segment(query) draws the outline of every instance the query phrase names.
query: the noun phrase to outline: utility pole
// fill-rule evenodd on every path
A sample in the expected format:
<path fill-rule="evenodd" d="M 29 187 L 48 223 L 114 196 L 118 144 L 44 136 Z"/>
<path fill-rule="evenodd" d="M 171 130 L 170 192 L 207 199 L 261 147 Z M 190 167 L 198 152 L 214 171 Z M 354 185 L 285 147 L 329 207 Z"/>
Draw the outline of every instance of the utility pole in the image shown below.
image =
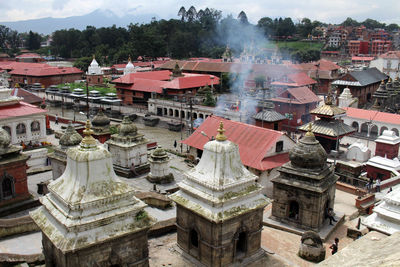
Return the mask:
<path fill-rule="evenodd" d="M 89 91 L 88 86 L 88 82 L 86 79 L 86 102 L 87 116 L 88 121 L 89 119 Z"/>

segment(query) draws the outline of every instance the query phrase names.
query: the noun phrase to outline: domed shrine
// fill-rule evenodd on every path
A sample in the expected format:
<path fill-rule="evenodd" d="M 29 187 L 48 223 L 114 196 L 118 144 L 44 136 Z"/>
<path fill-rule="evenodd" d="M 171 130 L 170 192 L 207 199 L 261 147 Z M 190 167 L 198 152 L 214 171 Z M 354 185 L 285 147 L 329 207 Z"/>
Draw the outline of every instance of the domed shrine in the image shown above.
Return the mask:
<path fill-rule="evenodd" d="M 54 148 L 54 152 L 48 155 L 51 161 L 53 179 L 56 179 L 61 176 L 65 169 L 67 162 L 67 155 L 66 153 L 68 149 L 79 145 L 82 140 L 82 136 L 77 132 L 70 121 L 64 133 L 60 138 L 59 142 L 59 146 Z"/>
<path fill-rule="evenodd" d="M 109 139 L 111 135 L 110 128 L 110 119 L 104 114 L 102 109 L 99 109 L 97 115 L 93 118 L 91 122 L 93 126 L 93 137 L 98 140 L 99 140 L 99 142 L 103 143 Z"/>
<path fill-rule="evenodd" d="M 150 164 L 150 172 L 146 179 L 150 181 L 150 182 L 162 184 L 168 183 L 172 182 L 174 178 L 172 173 L 170 172 L 169 163 L 170 159 L 167 153 L 163 148 L 159 147 L 154 150 L 150 156 L 149 160 Z"/>
<path fill-rule="evenodd" d="M 8 205 L 12 203 L 28 199 L 30 196 L 28 189 L 27 182 L 26 163 L 29 157 L 20 153 L 22 148 L 19 146 L 11 145 L 11 138 L 8 132 L 0 126 L 0 207 Z"/>
<path fill-rule="evenodd" d="M 335 188 L 335 184 L 338 178 L 334 173 L 334 167 L 326 163 L 327 157 L 325 150 L 317 140 L 311 130 L 311 123 L 305 136 L 301 139 L 289 153 L 290 162 L 286 163 L 278 169 L 280 175 L 272 180 L 273 184 L 273 190 L 272 219 L 278 221 L 294 226 L 299 229 L 319 231 L 326 221 L 328 208 L 334 208 Z"/>
<path fill-rule="evenodd" d="M 184 174 L 184 179 L 178 184 L 180 190 L 169 197 L 176 203 L 177 209 L 176 223 L 177 227 L 177 244 L 184 253 L 199 265 L 212 266 L 236 266 L 235 264 L 246 266 L 253 262 L 258 262 L 265 254 L 261 246 L 261 235 L 263 215 L 263 209 L 269 202 L 261 193 L 262 186 L 256 182 L 257 176 L 248 171 L 241 162 L 238 145 L 228 140 L 224 133 L 222 121 L 216 139 L 205 144 L 200 162 L 191 170 Z"/>
<path fill-rule="evenodd" d="M 129 56 L 127 65 L 125 67 L 123 71 L 123 75 L 126 75 L 131 73 L 135 73 L 136 71 L 134 65 L 132 63 L 131 57 Z"/>
<path fill-rule="evenodd" d="M 84 132 L 85 136 L 79 146 L 67 150 L 67 166 L 62 176 L 48 185 L 49 193 L 40 199 L 42 206 L 29 214 L 42 232 L 43 251 L 45 256 L 46 266 L 72 267 L 79 266 L 148 266 L 148 243 L 147 232 L 154 221 L 144 210 L 147 205 L 134 196 L 135 189 L 119 179 L 114 172 L 112 164 L 111 154 L 91 136 L 90 122 L 88 120 Z"/>
<path fill-rule="evenodd" d="M 89 85 L 93 85 L 102 84 L 103 82 L 103 72 L 101 69 L 101 68 L 96 60 L 94 55 L 91 63 L 88 68 L 88 70 L 86 74 L 88 83 Z"/>
<path fill-rule="evenodd" d="M 136 125 L 130 120 L 128 116 L 125 116 L 121 124 L 120 123 L 119 133 L 112 135 L 110 139 L 105 143 L 108 145 L 108 149 L 113 156 L 113 160 L 114 168 L 117 174 L 126 177 L 133 177 L 141 173 L 144 173 L 148 171 L 150 167 L 147 156 L 147 147 L 148 141 L 143 134 L 138 133 Z"/>

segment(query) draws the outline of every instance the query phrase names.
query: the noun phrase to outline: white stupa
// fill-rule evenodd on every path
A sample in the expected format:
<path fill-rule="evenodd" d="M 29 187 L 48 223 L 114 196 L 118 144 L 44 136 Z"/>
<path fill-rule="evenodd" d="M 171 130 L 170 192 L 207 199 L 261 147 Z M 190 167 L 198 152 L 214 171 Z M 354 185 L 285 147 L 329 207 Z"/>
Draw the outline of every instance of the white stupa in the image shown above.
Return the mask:
<path fill-rule="evenodd" d="M 129 57 L 128 62 L 124 69 L 124 75 L 131 74 L 129 73 L 134 73 L 136 72 L 135 69 L 134 65 L 132 64 L 131 57 Z"/>
<path fill-rule="evenodd" d="M 252 210 L 258 209 L 267 205 L 269 201 L 261 193 L 262 186 L 256 182 L 257 176 L 246 169 L 240 159 L 239 149 L 237 145 L 227 139 L 223 132 L 222 122 L 216 140 L 210 141 L 205 144 L 203 150 L 204 151 L 200 161 L 197 166 L 190 171 L 184 174 L 185 178 L 178 184 L 180 189 L 179 191 L 170 196 L 172 200 L 190 210 L 217 223 L 230 219 Z"/>
<path fill-rule="evenodd" d="M 400 188 L 398 188 L 393 191 L 387 194 L 381 203 L 373 209 L 373 213 L 361 222 L 370 229 L 390 235 L 396 232 L 400 231 Z"/>
<path fill-rule="evenodd" d="M 353 97 L 349 88 L 344 88 L 342 93 L 338 98 L 338 106 L 342 108 L 347 107 L 352 107 L 357 108 L 358 106 L 358 99 Z"/>
<path fill-rule="evenodd" d="M 371 156 L 371 152 L 369 148 L 363 143 L 359 140 L 356 141 L 356 142 L 351 145 L 348 149 L 346 153 L 346 158 L 349 160 L 353 160 L 359 162 L 365 162 L 369 160 Z"/>
<path fill-rule="evenodd" d="M 147 205 L 134 196 L 136 190 L 119 179 L 114 172 L 111 154 L 91 136 L 90 122 L 88 121 L 84 132 L 85 136 L 78 147 L 70 148 L 67 152 L 67 166 L 62 176 L 48 185 L 49 193 L 40 199 L 42 206 L 29 214 L 42 231 L 44 252 L 46 258 L 55 256 L 55 266 L 63 266 L 59 261 L 74 262 L 78 256 L 81 262 L 75 262 L 76 266 L 82 266 L 84 261 L 91 262 L 92 266 L 106 266 L 101 264 L 102 258 L 95 255 L 102 255 L 110 260 L 111 264 L 117 256 L 120 263 L 133 262 L 147 257 L 147 232 L 153 221 L 143 210 Z M 135 259 L 131 250 L 141 251 L 137 255 L 145 255 Z M 132 244 L 136 239 L 139 247 L 131 248 Z M 71 263 L 64 266 L 73 266 Z M 87 255 L 83 257 L 85 250 Z M 88 253 L 91 249 L 92 253 Z"/>
<path fill-rule="evenodd" d="M 94 55 L 93 54 L 93 59 L 89 67 L 88 68 L 87 75 L 103 75 L 103 73 L 101 69 L 101 68 L 96 60 Z"/>

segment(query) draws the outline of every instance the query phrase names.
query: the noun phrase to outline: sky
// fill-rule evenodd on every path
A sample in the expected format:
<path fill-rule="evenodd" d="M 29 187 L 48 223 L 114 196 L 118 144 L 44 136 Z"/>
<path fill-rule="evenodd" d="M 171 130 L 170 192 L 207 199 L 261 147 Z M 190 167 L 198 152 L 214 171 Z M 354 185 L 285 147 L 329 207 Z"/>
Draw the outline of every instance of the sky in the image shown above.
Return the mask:
<path fill-rule="evenodd" d="M 60 18 L 87 14 L 97 9 L 110 10 L 119 16 L 141 14 L 154 14 L 163 19 L 178 18 L 177 13 L 182 5 L 187 9 L 192 5 L 198 10 L 208 7 L 223 11 L 223 17 L 231 13 L 235 18 L 243 10 L 247 15 L 251 23 L 256 23 L 261 17 L 291 17 L 295 23 L 305 17 L 329 23 L 340 23 L 348 17 L 361 21 L 370 18 L 389 24 L 394 23 L 400 24 L 400 0 L 383 0 L 379 1 L 365 0 L 256 0 L 237 1 L 227 0 L 195 0 L 191 1 L 171 0 L 160 0 L 156 1 L 152 0 L 0 0 L 0 15 L 1 21 L 13 21 L 42 18 L 47 17 L 55 17 Z"/>

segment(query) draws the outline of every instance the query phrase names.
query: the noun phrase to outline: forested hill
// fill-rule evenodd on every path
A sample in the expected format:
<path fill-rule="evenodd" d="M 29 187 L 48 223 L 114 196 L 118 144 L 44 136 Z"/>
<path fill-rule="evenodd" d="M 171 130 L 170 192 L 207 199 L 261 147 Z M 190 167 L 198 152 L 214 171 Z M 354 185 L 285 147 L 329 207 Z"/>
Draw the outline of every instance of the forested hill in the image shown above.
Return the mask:
<path fill-rule="evenodd" d="M 51 18 L 53 17 L 12 22 L 0 22 L 0 25 L 6 26 L 11 29 L 22 33 L 31 31 L 41 34 L 50 34 L 57 30 L 74 28 L 80 30 L 84 30 L 89 25 L 97 28 L 102 27 L 108 27 L 114 25 L 118 27 L 125 27 L 131 23 L 149 23 L 152 18 L 158 18 L 158 16 L 154 14 L 147 14 L 127 15 L 120 17 L 116 15 L 110 10 L 102 10 L 98 9 L 90 13 L 80 16 L 74 16 L 63 18 Z"/>

